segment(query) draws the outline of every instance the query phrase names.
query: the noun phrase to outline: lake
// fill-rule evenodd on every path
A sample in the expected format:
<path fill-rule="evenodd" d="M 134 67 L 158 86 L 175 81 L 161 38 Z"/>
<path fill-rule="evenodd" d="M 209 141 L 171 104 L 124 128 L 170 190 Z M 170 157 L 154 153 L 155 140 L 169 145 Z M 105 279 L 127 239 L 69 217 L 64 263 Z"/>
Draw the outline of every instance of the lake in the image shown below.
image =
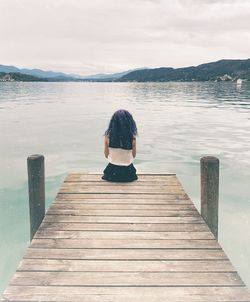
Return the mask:
<path fill-rule="evenodd" d="M 118 109 L 128 109 L 133 115 L 138 125 L 137 157 L 134 163 L 138 172 L 176 173 L 196 207 L 200 210 L 200 158 L 206 155 L 213 155 L 220 158 L 219 242 L 246 284 L 250 287 L 250 120 L 250 82 L 244 82 L 240 87 L 231 82 L 180 83 L 18 83 L 0 83 L 0 159 L 1 163 L 0 176 L 0 293 L 5 289 L 29 243 L 29 223 L 26 160 L 29 155 L 39 153 L 45 155 L 46 167 L 46 208 L 52 202 L 66 174 L 74 171 L 101 172 L 107 163 L 103 153 L 103 135 L 113 112 Z"/>

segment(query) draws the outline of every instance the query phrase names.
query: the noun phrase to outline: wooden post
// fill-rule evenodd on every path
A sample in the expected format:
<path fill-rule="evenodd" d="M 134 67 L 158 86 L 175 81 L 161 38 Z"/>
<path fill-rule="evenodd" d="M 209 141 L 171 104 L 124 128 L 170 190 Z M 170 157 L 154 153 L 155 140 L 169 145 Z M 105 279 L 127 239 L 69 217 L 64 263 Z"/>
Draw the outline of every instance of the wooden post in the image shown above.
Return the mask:
<path fill-rule="evenodd" d="M 29 195 L 29 200 L 30 222 L 30 240 L 32 240 L 44 217 L 45 213 L 45 188 L 44 165 L 44 155 L 32 155 L 27 158 L 28 179 Z"/>
<path fill-rule="evenodd" d="M 215 157 L 209 156 L 201 158 L 200 162 L 201 174 L 201 216 L 202 216 L 217 240 L 218 238 L 218 206 L 219 184 L 219 160 Z"/>

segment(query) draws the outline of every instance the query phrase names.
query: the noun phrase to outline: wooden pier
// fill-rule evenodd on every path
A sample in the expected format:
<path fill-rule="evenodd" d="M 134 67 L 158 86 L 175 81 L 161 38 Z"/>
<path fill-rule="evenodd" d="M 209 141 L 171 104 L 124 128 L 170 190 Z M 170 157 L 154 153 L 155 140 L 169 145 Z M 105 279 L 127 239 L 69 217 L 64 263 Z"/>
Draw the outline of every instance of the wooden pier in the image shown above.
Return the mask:
<path fill-rule="evenodd" d="M 66 178 L 55 200 L 51 205 L 10 283 L 3 295 L 2 301 L 40 301 L 119 302 L 160 302 L 164 301 L 177 302 L 229 302 L 250 301 L 250 293 L 221 247 L 174 174 L 142 174 L 137 181 L 130 183 L 109 183 L 102 180 L 98 174 L 70 174 Z"/>

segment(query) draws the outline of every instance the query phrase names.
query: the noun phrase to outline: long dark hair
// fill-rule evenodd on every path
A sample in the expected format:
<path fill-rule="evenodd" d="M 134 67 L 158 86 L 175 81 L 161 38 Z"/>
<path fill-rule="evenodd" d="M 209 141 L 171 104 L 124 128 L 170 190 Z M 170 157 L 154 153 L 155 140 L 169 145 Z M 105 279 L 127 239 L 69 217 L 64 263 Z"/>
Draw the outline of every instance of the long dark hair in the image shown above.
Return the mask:
<path fill-rule="evenodd" d="M 111 118 L 108 128 L 105 132 L 105 134 L 109 136 L 109 145 L 110 147 L 127 149 L 132 149 L 132 141 L 133 137 L 137 135 L 137 127 L 135 122 L 131 114 L 126 110 L 121 109 L 117 111 L 116 111 Z"/>

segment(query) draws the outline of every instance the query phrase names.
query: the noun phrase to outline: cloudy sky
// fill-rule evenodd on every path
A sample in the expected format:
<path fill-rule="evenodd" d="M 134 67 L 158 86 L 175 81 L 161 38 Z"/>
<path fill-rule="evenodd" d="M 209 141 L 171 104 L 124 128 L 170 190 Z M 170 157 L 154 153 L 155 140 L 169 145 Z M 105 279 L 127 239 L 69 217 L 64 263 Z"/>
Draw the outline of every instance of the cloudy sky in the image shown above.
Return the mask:
<path fill-rule="evenodd" d="M 0 0 L 0 64 L 31 68 L 35 67 L 45 69 L 85 75 L 91 74 L 117 72 L 140 67 L 159 67 L 163 66 L 182 67 L 218 60 L 224 58 L 250 58 L 250 0 L 38 0 Z"/>

